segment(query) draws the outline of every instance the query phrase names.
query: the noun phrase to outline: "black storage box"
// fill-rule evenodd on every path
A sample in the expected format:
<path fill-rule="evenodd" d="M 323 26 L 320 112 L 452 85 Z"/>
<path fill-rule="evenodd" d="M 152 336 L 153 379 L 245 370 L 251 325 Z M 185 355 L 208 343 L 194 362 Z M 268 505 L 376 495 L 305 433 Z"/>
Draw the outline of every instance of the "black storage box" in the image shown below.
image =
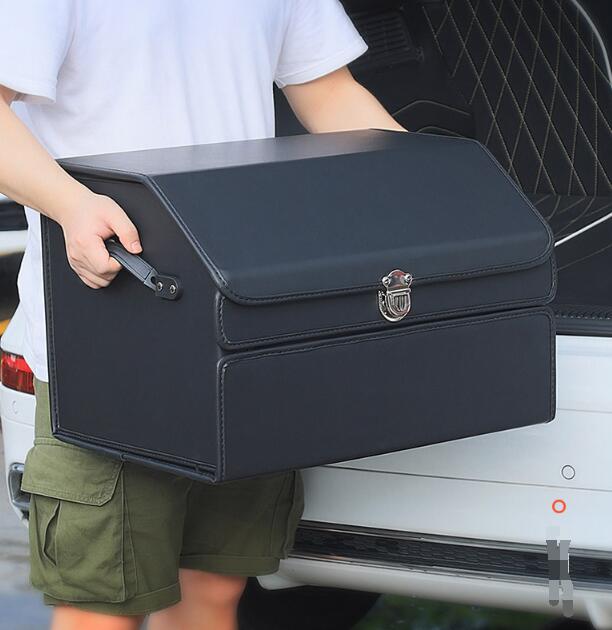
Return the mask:
<path fill-rule="evenodd" d="M 109 249 L 133 273 L 121 272 L 108 289 L 94 291 L 83 285 L 67 264 L 62 231 L 53 221 L 43 220 L 46 299 L 53 429 L 58 438 L 132 461 L 215 482 L 340 461 L 548 421 L 554 417 L 554 327 L 548 307 L 555 288 L 552 235 L 544 221 L 484 148 L 471 140 L 379 131 L 364 131 L 153 150 L 64 160 L 62 166 L 90 189 L 115 199 L 138 226 L 144 249 L 142 259 L 131 257 L 109 242 Z"/>

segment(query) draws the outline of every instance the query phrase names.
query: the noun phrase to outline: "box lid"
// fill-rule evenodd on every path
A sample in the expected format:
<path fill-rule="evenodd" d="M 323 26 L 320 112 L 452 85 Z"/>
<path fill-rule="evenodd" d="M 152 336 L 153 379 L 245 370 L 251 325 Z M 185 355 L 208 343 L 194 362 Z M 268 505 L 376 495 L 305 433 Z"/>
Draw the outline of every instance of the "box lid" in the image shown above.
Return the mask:
<path fill-rule="evenodd" d="M 236 304 L 271 303 L 365 291 L 380 287 L 381 277 L 398 268 L 411 273 L 414 286 L 446 280 L 458 280 L 527 269 L 541 264 L 552 257 L 553 237 L 546 223 L 486 149 L 473 140 L 418 134 L 370 130 L 151 150 L 62 160 L 63 166 L 72 173 L 145 183 L 162 201 L 204 263 L 221 293 Z"/>

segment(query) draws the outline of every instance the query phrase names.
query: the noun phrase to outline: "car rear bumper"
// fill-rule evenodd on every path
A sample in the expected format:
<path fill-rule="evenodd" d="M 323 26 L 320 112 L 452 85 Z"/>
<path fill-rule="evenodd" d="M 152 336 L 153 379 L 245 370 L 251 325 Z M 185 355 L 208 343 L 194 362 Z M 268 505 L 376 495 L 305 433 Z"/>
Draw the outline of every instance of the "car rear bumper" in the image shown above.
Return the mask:
<path fill-rule="evenodd" d="M 403 570 L 407 569 L 476 578 L 492 578 L 502 581 L 539 584 L 548 583 L 550 567 L 546 545 L 529 545 L 491 540 L 481 540 L 361 527 L 336 525 L 328 523 L 301 521 L 290 557 L 297 558 L 347 563 Z M 571 558 L 571 578 L 575 588 L 608 592 L 612 593 L 612 552 L 572 549 Z"/>
<path fill-rule="evenodd" d="M 260 577 L 259 581 L 266 588 L 273 589 L 302 584 L 370 591 L 444 601 L 461 604 L 486 606 L 561 615 L 560 605 L 552 606 L 549 602 L 548 581 L 532 579 L 520 581 L 494 575 L 470 576 L 449 571 L 420 569 L 411 567 L 390 567 L 382 565 L 363 564 L 339 559 L 323 561 L 309 558 L 292 558 L 282 561 L 278 574 Z M 575 588 L 573 595 L 574 617 L 589 619 L 599 628 L 612 628 L 612 591 L 592 589 Z"/>
<path fill-rule="evenodd" d="M 8 256 L 23 253 L 27 240 L 27 230 L 18 230 L 16 231 L 0 231 L 0 257 Z"/>
<path fill-rule="evenodd" d="M 35 407 L 35 400 L 34 396 L 10 390 L 0 384 L 0 416 L 2 420 L 2 436 L 4 448 L 5 477 L 11 498 L 11 502 L 18 516 L 23 519 L 27 513 L 27 499 L 18 490 L 20 472 L 27 453 L 33 444 L 34 436 L 34 428 L 33 423 Z"/>

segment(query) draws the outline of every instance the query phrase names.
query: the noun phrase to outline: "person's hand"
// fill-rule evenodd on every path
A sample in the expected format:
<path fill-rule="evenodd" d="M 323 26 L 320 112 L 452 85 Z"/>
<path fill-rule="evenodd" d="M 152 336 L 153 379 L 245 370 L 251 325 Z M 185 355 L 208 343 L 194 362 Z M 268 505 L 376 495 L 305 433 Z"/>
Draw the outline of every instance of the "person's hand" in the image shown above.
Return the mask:
<path fill-rule="evenodd" d="M 17 96 L 17 92 L 0 85 L 0 192 L 18 203 L 38 211 L 60 224 L 64 233 L 69 264 L 86 285 L 95 289 L 107 286 L 121 269 L 120 264 L 111 258 L 104 244 L 105 239 L 115 236 L 130 253 L 137 254 L 142 251 L 137 230 L 120 206 L 106 196 L 95 194 L 68 174 L 32 135 L 10 108 Z"/>
<path fill-rule="evenodd" d="M 108 254 L 104 241 L 114 235 L 128 251 L 134 254 L 139 254 L 142 250 L 137 229 L 119 205 L 108 197 L 87 191 L 71 210 L 63 212 L 59 220 L 64 232 L 68 260 L 71 267 L 87 286 L 96 289 L 108 286 L 120 270 L 122 266 Z"/>

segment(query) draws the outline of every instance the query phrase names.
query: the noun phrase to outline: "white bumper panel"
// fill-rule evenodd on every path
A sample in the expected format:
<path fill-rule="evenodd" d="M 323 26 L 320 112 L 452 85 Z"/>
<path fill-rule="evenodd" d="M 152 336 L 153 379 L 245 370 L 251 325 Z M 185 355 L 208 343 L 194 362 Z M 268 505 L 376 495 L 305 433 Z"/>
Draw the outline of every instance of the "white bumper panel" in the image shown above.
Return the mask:
<path fill-rule="evenodd" d="M 27 230 L 20 230 L 18 231 L 0 231 L 0 257 L 20 253 L 25 250 L 27 239 Z"/>
<path fill-rule="evenodd" d="M 325 562 L 303 559 L 289 559 L 282 562 L 278 574 L 258 578 L 265 588 L 281 588 L 302 583 L 320 586 L 338 587 L 417 597 L 459 603 L 463 603 L 561 615 L 560 606 L 552 607 L 548 601 L 548 584 L 535 582 L 527 584 L 485 577 L 471 578 L 450 574 L 430 573 L 408 570 L 356 565 L 351 563 Z M 597 628 L 612 628 L 612 593 L 574 589 L 574 618 L 590 618 Z"/>
<path fill-rule="evenodd" d="M 345 469 L 331 466 L 310 469 L 303 472 L 306 492 L 304 519 L 308 520 L 445 536 L 545 545 L 548 527 L 559 527 L 560 538 L 569 538 L 573 548 L 612 552 L 612 493 L 606 492 L 534 485 L 487 482 Z M 564 500 L 567 508 L 561 514 L 553 512 L 553 501 Z"/>
<path fill-rule="evenodd" d="M 23 464 L 28 451 L 32 447 L 34 438 L 34 423 L 35 401 L 34 396 L 17 392 L 0 385 L 0 417 L 2 421 L 2 437 L 4 450 L 5 482 L 8 477 L 8 471 L 11 464 Z M 22 516 L 20 512 L 16 510 L 17 516 Z"/>

